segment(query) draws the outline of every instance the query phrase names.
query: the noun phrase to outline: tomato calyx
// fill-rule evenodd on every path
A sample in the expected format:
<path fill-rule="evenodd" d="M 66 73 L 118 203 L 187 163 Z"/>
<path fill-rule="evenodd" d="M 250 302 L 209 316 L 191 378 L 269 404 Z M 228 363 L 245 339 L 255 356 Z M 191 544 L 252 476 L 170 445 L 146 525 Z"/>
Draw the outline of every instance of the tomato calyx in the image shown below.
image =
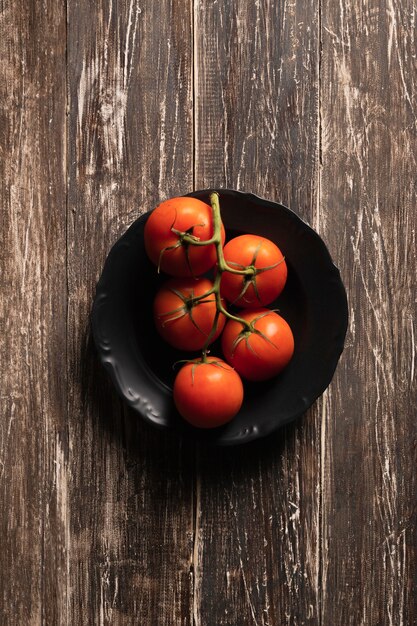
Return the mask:
<path fill-rule="evenodd" d="M 194 310 L 198 305 L 213 302 L 213 300 L 207 299 L 213 292 L 212 289 L 199 296 L 195 296 L 193 289 L 190 295 L 186 295 L 179 290 L 172 287 L 169 290 L 178 297 L 182 303 L 179 307 L 163 313 L 159 317 L 167 318 L 162 322 L 162 326 L 182 318 L 188 315 L 192 323 L 198 331 L 199 330 L 205 336 L 209 337 L 210 333 L 205 332 L 199 325 L 195 319 L 193 313 Z M 214 327 L 215 331 L 217 328 L 217 322 Z"/>
<path fill-rule="evenodd" d="M 213 243 L 213 239 L 201 241 L 201 239 L 194 234 L 194 229 L 197 227 L 205 227 L 204 223 L 195 224 L 184 231 L 174 228 L 176 217 L 170 229 L 171 232 L 177 236 L 177 241 L 173 244 L 165 247 L 160 251 L 157 269 L 158 273 L 160 272 L 163 256 L 166 252 L 175 250 L 179 248 L 183 248 L 187 265 L 191 275 L 194 276 L 193 268 L 192 268 L 189 256 L 189 246 L 206 245 Z"/>
<path fill-rule="evenodd" d="M 247 302 L 251 301 L 244 298 L 244 297 L 251 285 L 256 297 L 261 302 L 261 298 L 258 290 L 257 279 L 256 281 L 257 276 L 263 273 L 276 268 L 286 260 L 284 256 L 277 263 L 262 267 L 257 267 L 256 264 L 259 252 L 262 246 L 262 242 L 260 242 L 256 248 L 250 263 L 246 266 L 233 261 L 228 261 L 225 268 L 227 272 L 227 266 L 231 266 L 242 271 L 243 275 L 242 280 L 242 288 L 239 294 L 231 304 L 236 304 L 239 300 L 243 299 Z"/>
<path fill-rule="evenodd" d="M 201 223 L 200 224 L 196 224 L 192 226 L 185 231 L 181 231 L 177 229 L 172 226 L 170 231 L 177 235 L 180 243 L 180 245 L 195 245 L 201 242 L 200 238 L 194 235 L 194 228 L 199 227 L 203 227 L 206 225 Z M 208 244 L 204 240 L 204 245 Z"/>
<path fill-rule="evenodd" d="M 202 355 L 194 359 L 188 359 L 180 360 L 173 364 L 174 369 L 176 365 L 181 364 L 187 365 L 192 363 L 191 374 L 192 385 L 194 385 L 195 379 L 195 372 L 198 366 L 204 365 L 208 365 L 220 368 L 227 371 L 229 369 L 222 359 L 217 360 L 216 361 L 214 357 L 208 358 L 209 351 L 203 349 Z"/>
<path fill-rule="evenodd" d="M 246 326 L 242 330 L 237 336 L 232 345 L 232 355 L 234 355 L 237 347 L 241 342 L 241 341 L 245 341 L 247 349 L 255 355 L 259 356 L 258 354 L 249 341 L 252 335 L 258 335 L 277 350 L 279 349 L 276 344 L 267 336 L 261 331 L 255 327 L 256 323 L 262 318 L 270 314 L 270 312 L 278 312 L 277 309 L 272 309 L 257 316 L 250 322 L 245 321 Z"/>

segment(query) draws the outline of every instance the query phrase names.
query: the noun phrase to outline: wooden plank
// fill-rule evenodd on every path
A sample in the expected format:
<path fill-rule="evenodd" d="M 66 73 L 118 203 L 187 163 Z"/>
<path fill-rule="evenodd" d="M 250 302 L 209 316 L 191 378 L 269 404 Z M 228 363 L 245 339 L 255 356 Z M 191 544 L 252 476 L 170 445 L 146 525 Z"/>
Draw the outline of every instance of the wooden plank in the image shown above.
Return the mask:
<path fill-rule="evenodd" d="M 194 18 L 196 88 L 196 188 L 223 187 L 243 189 L 287 204 L 308 220 L 315 221 L 317 201 L 318 64 L 319 60 L 318 5 L 314 2 L 295 3 L 270 1 L 208 2 L 196 0 Z M 290 426 L 277 436 L 247 448 L 219 451 L 203 450 L 201 454 L 198 489 L 197 531 L 195 547 L 196 591 L 194 617 L 196 625 L 292 625 L 318 623 L 320 611 L 320 430 L 321 408 L 320 402 L 299 423 Z"/>
<path fill-rule="evenodd" d="M 194 1 L 194 15 L 189 2 L 111 0 L 88 6 L 78 0 L 68 1 L 68 51 L 66 47 L 65 3 L 0 2 L 1 99 L 4 104 L 0 119 L 1 272 L 4 289 L 0 300 L 3 374 L 0 432 L 0 497 L 2 502 L 0 566 L 1 624 L 239 624 L 405 625 L 416 623 L 415 463 L 416 459 L 415 302 L 416 109 L 415 7 L 411 1 L 320 3 Z M 95 358 L 87 323 L 95 284 L 110 245 L 138 215 L 161 199 L 193 188 L 225 186 L 249 190 L 284 202 L 310 221 L 324 237 L 348 287 L 351 310 L 347 347 L 331 389 L 302 420 L 266 441 L 242 450 L 200 450 L 195 488 L 193 448 L 150 429 L 122 407 Z M 192 39 L 194 43 L 195 119 L 195 165 L 193 174 Z M 65 52 L 68 56 L 68 138 L 65 126 Z M 68 211 L 65 197 L 68 166 Z"/>
<path fill-rule="evenodd" d="M 322 624 L 408 625 L 416 623 L 416 465 L 416 383 L 414 367 L 416 328 L 416 180 L 417 162 L 415 20 L 415 4 L 410 0 L 363 3 L 356 0 L 339 3 L 323 0 L 322 19 L 323 50 L 321 80 L 322 158 L 320 230 L 337 255 L 350 300 L 350 329 L 346 351 L 340 365 L 336 384 L 324 407 L 325 447 L 323 457 L 323 591 Z"/>
<path fill-rule="evenodd" d="M 179 440 L 146 427 L 137 416 L 122 408 L 94 356 L 87 324 L 95 285 L 110 246 L 134 219 L 163 199 L 192 190 L 192 72 L 191 19 L 189 2 L 127 0 L 92 3 L 68 0 L 68 61 L 70 93 L 68 251 L 69 273 L 69 326 L 68 341 L 70 394 L 69 403 L 71 453 L 68 457 L 70 516 L 68 523 L 72 546 L 68 567 L 71 596 L 68 624 L 105 624 L 120 625 L 191 624 L 192 584 L 191 566 L 193 523 L 192 485 L 193 449 L 183 449 Z"/>
<path fill-rule="evenodd" d="M 66 101 L 65 70 L 65 5 L 52 0 L 36 3 L 25 0 L 0 4 L 0 98 L 2 105 L 0 116 L 0 175 L 1 221 L 0 270 L 2 284 L 0 310 L 2 380 L 0 434 L 0 497 L 2 513 L 0 517 L 0 622 L 11 626 L 25 624 L 59 624 L 65 612 L 65 495 L 58 486 L 62 456 L 65 452 L 66 383 L 65 348 L 66 323 L 65 174 L 65 123 Z"/>

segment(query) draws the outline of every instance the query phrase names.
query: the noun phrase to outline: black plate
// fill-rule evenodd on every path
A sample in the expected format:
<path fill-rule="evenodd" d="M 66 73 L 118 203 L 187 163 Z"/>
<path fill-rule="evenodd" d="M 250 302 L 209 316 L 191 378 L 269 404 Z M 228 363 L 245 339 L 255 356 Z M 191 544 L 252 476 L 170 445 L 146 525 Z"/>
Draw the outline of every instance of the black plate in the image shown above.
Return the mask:
<path fill-rule="evenodd" d="M 324 243 L 317 233 L 292 211 L 282 205 L 262 199 L 254 195 L 231 190 L 219 190 L 220 206 L 228 237 L 248 232 L 264 236 L 274 241 L 285 255 L 289 271 L 287 283 L 282 294 L 271 307 L 278 308 L 293 330 L 295 341 L 294 356 L 288 367 L 275 379 L 262 383 L 245 384 L 245 399 L 240 412 L 228 425 L 209 431 L 201 431 L 186 424 L 177 413 L 172 401 L 173 363 L 185 357 L 183 353 L 171 349 L 156 333 L 152 319 L 152 303 L 154 294 L 165 277 L 157 275 L 156 269 L 148 260 L 143 245 L 143 231 L 149 212 L 136 220 L 110 251 L 98 284 L 92 314 L 93 333 L 100 358 L 109 373 L 118 392 L 132 408 L 148 421 L 159 427 L 176 429 L 220 445 L 233 445 L 262 437 L 300 416 L 323 392 L 330 383 L 343 348 L 348 319 L 346 293 L 339 274 Z M 189 194 L 209 203 L 210 189 Z M 211 354 L 219 354 L 214 343 Z"/>

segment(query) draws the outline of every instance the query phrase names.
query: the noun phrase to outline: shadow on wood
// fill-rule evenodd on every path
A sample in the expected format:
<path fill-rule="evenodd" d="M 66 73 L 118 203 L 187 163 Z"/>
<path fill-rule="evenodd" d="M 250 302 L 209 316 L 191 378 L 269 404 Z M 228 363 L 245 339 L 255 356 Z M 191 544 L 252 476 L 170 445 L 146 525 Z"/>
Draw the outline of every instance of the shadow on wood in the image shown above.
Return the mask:
<path fill-rule="evenodd" d="M 89 326 L 85 330 L 80 356 L 80 390 L 82 411 L 79 417 L 86 422 L 75 426 L 85 433 L 79 437 L 80 449 L 73 451 L 78 457 L 79 472 L 74 496 L 77 500 L 79 513 L 75 522 L 74 535 L 86 537 L 90 547 L 90 560 L 82 566 L 89 572 L 84 575 L 98 588 L 102 588 L 113 614 L 131 615 L 138 603 L 143 606 L 142 623 L 158 623 L 152 616 L 160 610 L 159 597 L 167 593 L 165 586 L 176 590 L 177 612 L 185 611 L 190 602 L 190 567 L 193 539 L 193 494 L 194 448 L 186 448 L 175 433 L 153 429 L 119 399 L 105 370 L 99 361 Z M 113 543 L 113 537 L 123 536 L 125 541 Z M 95 594 L 95 601 L 100 601 L 100 594 Z"/>
<path fill-rule="evenodd" d="M 181 454 L 184 450 L 187 456 L 196 454 L 207 460 L 207 466 L 204 471 L 205 480 L 215 483 L 221 477 L 232 474 L 234 468 L 244 466 L 247 477 L 258 471 L 260 459 L 265 466 L 271 463 L 281 455 L 287 439 L 292 439 L 295 430 L 299 427 L 302 417 L 269 436 L 244 445 L 220 447 L 194 441 L 177 433 L 173 430 L 161 430 L 148 424 L 132 409 L 125 405 L 114 390 L 110 379 L 99 360 L 89 326 L 86 330 L 81 359 L 81 381 L 83 404 L 91 405 L 101 429 L 113 440 L 129 452 L 130 463 L 140 463 L 143 456 L 143 445 L 146 440 L 146 455 L 150 464 L 147 470 L 159 471 L 161 454 Z"/>

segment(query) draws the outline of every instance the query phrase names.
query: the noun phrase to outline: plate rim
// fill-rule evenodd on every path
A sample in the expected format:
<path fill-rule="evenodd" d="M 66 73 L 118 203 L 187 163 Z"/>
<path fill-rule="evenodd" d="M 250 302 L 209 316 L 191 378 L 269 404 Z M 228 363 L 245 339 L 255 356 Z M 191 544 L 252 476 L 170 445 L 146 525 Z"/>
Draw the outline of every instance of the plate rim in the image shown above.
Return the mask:
<path fill-rule="evenodd" d="M 215 191 L 220 194 L 224 193 L 237 197 L 243 197 L 274 210 L 277 206 L 286 213 L 291 219 L 301 223 L 307 227 L 324 254 L 338 284 L 340 301 L 343 306 L 344 316 L 340 323 L 339 341 L 335 342 L 332 351 L 333 357 L 328 365 L 326 380 L 315 393 L 309 396 L 303 407 L 278 424 L 268 422 L 267 426 L 260 431 L 253 430 L 242 436 L 230 438 L 214 438 L 207 436 L 207 432 L 192 428 L 179 429 L 172 425 L 158 422 L 152 414 L 152 408 L 145 403 L 141 403 L 138 407 L 136 400 L 128 397 L 118 380 L 114 364 L 109 360 L 108 350 L 104 349 L 100 341 L 98 311 L 106 297 L 103 290 L 107 272 L 114 256 L 138 224 L 147 220 L 153 209 L 141 213 L 119 237 L 112 245 L 105 259 L 96 288 L 90 315 L 90 323 L 97 353 L 100 361 L 110 376 L 113 385 L 121 398 L 147 422 L 157 429 L 178 432 L 186 438 L 222 447 L 246 444 L 268 436 L 282 427 L 298 419 L 309 409 L 331 384 L 339 361 L 344 349 L 349 320 L 349 310 L 347 294 L 339 269 L 334 262 L 326 243 L 315 229 L 302 217 L 289 207 L 279 202 L 265 198 L 254 193 L 228 188 L 213 187 L 204 189 L 192 191 L 180 196 L 171 197 L 200 197 L 203 193 L 207 195 Z M 151 371 L 156 382 L 167 391 L 172 393 L 172 389 L 162 381 Z"/>

